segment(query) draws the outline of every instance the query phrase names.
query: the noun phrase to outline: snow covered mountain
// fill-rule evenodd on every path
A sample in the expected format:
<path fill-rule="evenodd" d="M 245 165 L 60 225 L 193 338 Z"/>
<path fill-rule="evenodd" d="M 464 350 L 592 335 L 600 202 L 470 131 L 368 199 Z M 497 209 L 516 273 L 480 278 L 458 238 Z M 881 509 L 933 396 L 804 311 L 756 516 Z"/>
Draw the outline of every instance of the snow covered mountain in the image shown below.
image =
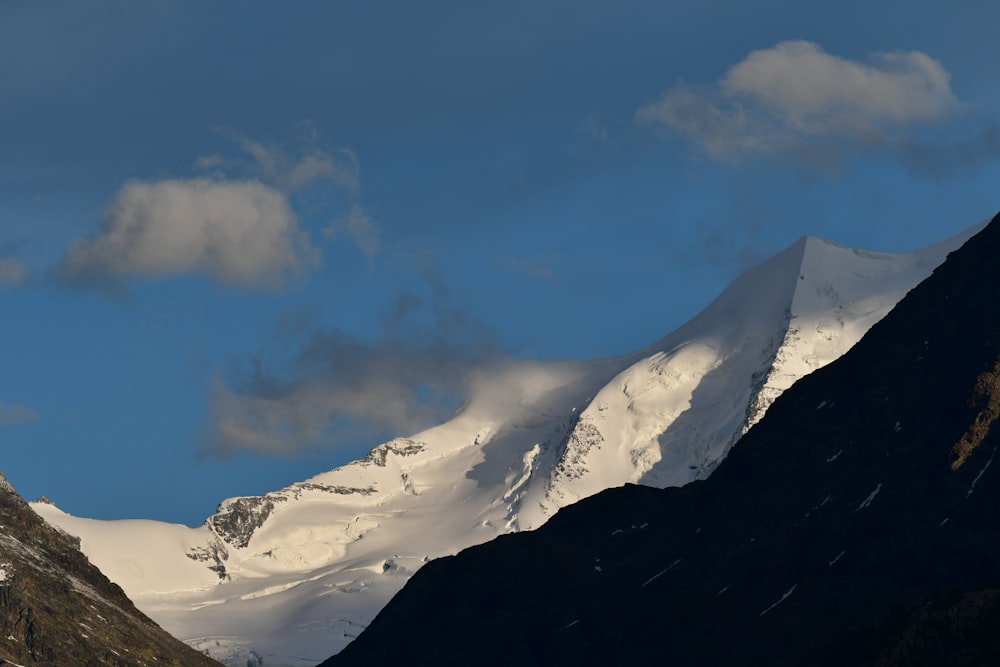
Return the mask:
<path fill-rule="evenodd" d="M 34 506 L 50 523 L 81 539 L 81 550 L 145 612 L 175 635 L 227 664 L 312 665 L 345 647 L 425 562 L 509 532 L 538 528 L 565 505 L 626 482 L 673 487 L 710 475 L 736 440 L 765 413 L 773 400 L 799 378 L 839 357 L 977 229 L 909 255 L 884 255 L 849 249 L 815 238 L 803 238 L 773 258 L 747 271 L 692 321 L 647 348 L 621 358 L 584 362 L 523 362 L 486 373 L 462 409 L 448 423 L 378 446 L 365 458 L 264 496 L 228 499 L 199 529 L 148 521 L 99 521 L 70 516 L 47 504 Z"/>
<path fill-rule="evenodd" d="M 1000 442 L 1000 230 L 1000 217 L 955 252 L 842 358 L 797 383 L 777 399 L 759 424 L 741 439 L 709 479 L 681 488 L 658 489 L 632 485 L 607 490 L 566 508 L 537 530 L 508 535 L 423 567 L 353 644 L 320 666 L 383 665 L 715 665 L 821 666 L 929 665 L 1000 665 L 1000 531 L 997 520 L 1000 488 L 996 458 Z"/>

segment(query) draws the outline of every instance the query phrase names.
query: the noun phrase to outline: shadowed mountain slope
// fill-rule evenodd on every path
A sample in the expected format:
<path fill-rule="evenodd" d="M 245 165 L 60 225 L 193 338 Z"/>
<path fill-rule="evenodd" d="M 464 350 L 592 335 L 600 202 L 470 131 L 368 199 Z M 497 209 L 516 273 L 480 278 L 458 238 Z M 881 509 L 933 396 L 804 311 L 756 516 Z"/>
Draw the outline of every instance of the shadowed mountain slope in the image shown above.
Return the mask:
<path fill-rule="evenodd" d="M 0 474 L 0 644 L 0 665 L 39 666 L 93 666 L 136 667 L 141 666 L 218 667 L 218 663 L 195 651 L 171 636 L 136 609 L 118 586 L 112 583 L 89 562 L 69 536 L 53 528 L 40 518 Z"/>
<path fill-rule="evenodd" d="M 905 637 L 933 617 L 935 595 L 959 595 L 955 610 L 975 610 L 978 599 L 986 600 L 984 613 L 969 613 L 970 632 L 990 622 L 990 589 L 1000 588 L 1000 465 L 993 465 L 1000 437 L 1000 255 L 1000 215 L 911 292 L 848 353 L 785 391 L 708 479 L 677 488 L 658 489 L 630 486 L 608 490 L 564 509 L 537 531 L 506 536 L 424 566 L 352 644 L 322 665 L 425 664 L 633 664 L 720 665 L 882 664 L 896 647 L 919 656 L 927 653 Z M 960 629 L 945 633 L 952 649 L 965 636 Z M 863 648 L 869 653 L 845 659 Z"/>

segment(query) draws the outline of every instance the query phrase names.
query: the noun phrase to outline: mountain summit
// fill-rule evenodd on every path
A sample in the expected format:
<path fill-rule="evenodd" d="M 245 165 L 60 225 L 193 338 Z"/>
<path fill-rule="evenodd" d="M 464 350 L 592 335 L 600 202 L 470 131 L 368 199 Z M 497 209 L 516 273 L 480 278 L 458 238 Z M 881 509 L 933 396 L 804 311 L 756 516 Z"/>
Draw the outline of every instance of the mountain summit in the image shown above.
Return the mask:
<path fill-rule="evenodd" d="M 684 326 L 642 350 L 618 358 L 584 362 L 522 362 L 484 374 L 463 408 L 450 421 L 421 433 L 382 444 L 360 460 L 263 496 L 229 499 L 198 529 L 146 521 L 101 522 L 69 516 L 49 504 L 35 507 L 47 520 L 81 539 L 81 548 L 148 613 L 179 637 L 233 666 L 255 663 L 299 665 L 320 660 L 349 643 L 425 562 L 508 533 L 539 528 L 563 507 L 608 488 L 629 483 L 660 487 L 683 485 L 710 476 L 739 437 L 766 413 L 774 399 L 801 377 L 837 359 L 971 233 L 912 254 L 886 255 L 850 249 L 807 237 L 736 279 L 711 305 Z"/>
<path fill-rule="evenodd" d="M 356 641 L 323 665 L 416 664 L 623 664 L 734 665 L 995 664 L 1000 655 L 1000 576 L 998 572 L 1000 485 L 994 461 L 1000 437 L 1000 215 L 909 294 L 847 354 L 784 392 L 709 478 L 679 488 L 655 489 L 633 485 L 605 491 L 565 509 L 536 531 L 505 536 L 427 565 L 417 573 Z"/>

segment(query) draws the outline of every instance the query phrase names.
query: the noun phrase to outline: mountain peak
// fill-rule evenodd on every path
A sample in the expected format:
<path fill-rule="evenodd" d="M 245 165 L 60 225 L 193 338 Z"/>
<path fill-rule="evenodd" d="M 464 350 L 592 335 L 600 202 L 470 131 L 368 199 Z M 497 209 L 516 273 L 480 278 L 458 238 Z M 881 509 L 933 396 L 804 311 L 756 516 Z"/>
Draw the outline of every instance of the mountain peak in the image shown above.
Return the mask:
<path fill-rule="evenodd" d="M 7 492 L 17 494 L 14 488 L 7 479 L 5 475 L 0 471 L 0 489 Z"/>
<path fill-rule="evenodd" d="M 607 490 L 565 509 L 536 531 L 474 547 L 456 557 L 435 561 L 417 573 L 356 641 L 323 665 L 390 664 L 413 655 L 431 656 L 440 664 L 752 664 L 995 664 L 1000 654 L 996 644 L 999 534 L 995 522 L 1000 486 L 994 459 L 1000 447 L 1000 310 L 990 306 L 1000 300 L 1000 215 L 909 294 L 849 352 L 784 392 L 711 477 L 699 484 L 660 490 L 631 486 Z M 920 629 L 934 630 L 932 638 L 913 642 Z M 953 466 L 956 442 L 966 464 Z M 499 645 L 495 637 L 518 637 Z"/>
<path fill-rule="evenodd" d="M 805 236 L 771 259 L 746 271 L 690 322 L 645 348 L 620 358 L 581 362 L 522 362 L 484 372 L 463 409 L 442 425 L 377 446 L 366 458 L 262 496 L 231 499 L 197 529 L 146 522 L 96 522 L 70 516 L 43 504 L 35 507 L 49 521 L 82 538 L 85 552 L 166 628 L 232 665 L 253 664 L 253 649 L 277 655 L 313 655 L 317 661 L 346 644 L 428 559 L 449 554 L 503 534 L 538 528 L 565 506 L 609 488 L 634 483 L 664 488 L 710 477 L 739 437 L 769 411 L 772 402 L 795 381 L 841 356 L 954 246 L 947 243 L 910 255 L 866 254 Z M 133 556 L 127 563 L 120 556 L 124 548 Z M 278 605 L 284 610 L 279 619 L 271 611 Z"/>

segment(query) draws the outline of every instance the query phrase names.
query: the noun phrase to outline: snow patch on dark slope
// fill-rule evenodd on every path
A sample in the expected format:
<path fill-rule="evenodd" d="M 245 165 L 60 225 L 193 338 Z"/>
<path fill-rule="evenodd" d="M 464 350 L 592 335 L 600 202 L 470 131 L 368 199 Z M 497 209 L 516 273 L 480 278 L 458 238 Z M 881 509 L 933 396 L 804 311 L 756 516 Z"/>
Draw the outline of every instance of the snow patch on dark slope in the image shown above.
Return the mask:
<path fill-rule="evenodd" d="M 461 411 L 444 425 L 378 446 L 366 458 L 263 496 L 227 500 L 203 526 L 194 529 L 148 521 L 103 522 L 68 516 L 52 505 L 35 506 L 48 521 L 81 538 L 83 552 L 134 599 L 138 606 L 177 636 L 231 665 L 245 665 L 254 650 L 271 666 L 313 664 L 346 646 L 424 562 L 507 533 L 538 528 L 566 504 L 628 482 L 662 487 L 683 484 L 710 475 L 736 441 L 794 381 L 842 355 L 975 229 L 963 235 L 909 255 L 882 255 L 852 250 L 807 237 L 740 277 L 691 322 L 646 348 L 621 358 L 584 362 L 521 362 L 484 377 Z"/>

